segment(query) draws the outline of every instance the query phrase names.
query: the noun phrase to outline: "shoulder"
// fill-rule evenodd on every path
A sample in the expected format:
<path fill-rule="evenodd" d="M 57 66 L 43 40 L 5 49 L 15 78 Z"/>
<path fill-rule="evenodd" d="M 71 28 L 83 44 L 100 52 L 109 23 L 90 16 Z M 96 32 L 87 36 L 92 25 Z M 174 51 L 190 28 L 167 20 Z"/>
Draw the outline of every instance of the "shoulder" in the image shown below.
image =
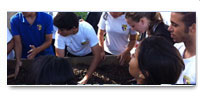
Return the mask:
<path fill-rule="evenodd" d="M 165 24 L 163 23 L 165 22 L 162 22 L 157 25 L 157 29 L 156 30 L 169 32 L 168 29 L 169 26 Z"/>
<path fill-rule="evenodd" d="M 82 28 L 91 28 L 92 27 L 88 22 L 84 21 L 80 22 L 79 23 L 79 27 Z"/>
<path fill-rule="evenodd" d="M 172 38 L 170 36 L 170 32 L 168 30 L 168 25 L 167 25 L 162 22 L 154 25 L 153 24 L 152 30 L 154 35 L 158 35 L 165 36 L 169 38 Z"/>
<path fill-rule="evenodd" d="M 18 13 L 14 14 L 11 18 L 10 21 L 13 22 L 21 20 L 23 16 L 22 13 Z"/>

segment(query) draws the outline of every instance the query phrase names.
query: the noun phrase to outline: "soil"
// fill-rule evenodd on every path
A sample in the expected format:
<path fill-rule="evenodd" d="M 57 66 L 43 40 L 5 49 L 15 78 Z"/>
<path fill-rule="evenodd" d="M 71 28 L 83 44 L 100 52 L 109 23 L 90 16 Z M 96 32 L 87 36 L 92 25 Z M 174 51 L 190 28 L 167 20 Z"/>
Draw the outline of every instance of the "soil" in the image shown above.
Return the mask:
<path fill-rule="evenodd" d="M 129 74 L 128 67 L 124 66 L 111 66 L 112 64 L 108 66 L 102 66 L 97 68 L 93 74 L 93 75 L 89 80 L 87 84 L 95 84 L 102 85 L 108 84 L 125 85 L 129 85 L 137 83 L 134 81 L 133 77 Z M 88 67 L 87 65 L 80 64 L 78 65 L 73 67 L 74 77 L 70 82 L 67 83 L 70 85 L 76 85 L 78 81 L 79 81 L 83 78 L 87 71 Z M 24 78 L 26 75 L 26 71 L 25 69 L 21 69 L 17 78 L 18 79 L 8 79 L 7 83 L 9 84 L 7 85 L 23 85 L 24 83 Z M 8 71 L 8 73 L 12 73 L 15 71 Z"/>
<path fill-rule="evenodd" d="M 93 74 L 93 75 L 88 82 L 88 84 L 114 84 L 129 85 L 134 83 L 136 82 L 132 80 L 134 80 L 132 76 L 130 75 L 128 71 L 128 67 L 122 66 L 100 66 L 102 67 L 98 67 L 94 73 Z M 77 82 L 83 78 L 87 71 L 88 67 L 89 66 L 83 65 L 79 65 L 75 67 L 74 66 L 73 71 L 75 75 L 75 80 L 73 81 Z"/>

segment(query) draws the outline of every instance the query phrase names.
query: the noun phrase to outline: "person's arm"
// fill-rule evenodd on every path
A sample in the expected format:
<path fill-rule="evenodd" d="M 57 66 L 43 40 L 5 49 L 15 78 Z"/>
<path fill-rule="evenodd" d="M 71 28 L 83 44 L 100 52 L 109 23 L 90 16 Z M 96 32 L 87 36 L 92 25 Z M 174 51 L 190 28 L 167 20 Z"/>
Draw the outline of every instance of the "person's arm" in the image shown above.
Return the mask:
<path fill-rule="evenodd" d="M 131 50 L 134 46 L 136 42 L 136 34 L 134 35 L 130 35 L 130 39 L 129 37 L 130 40 L 127 47 L 123 53 L 122 53 L 118 56 L 120 64 L 120 65 L 124 65 L 125 62 L 130 60 L 131 59 L 130 56 L 130 52 Z"/>
<path fill-rule="evenodd" d="M 104 45 L 104 36 L 105 30 L 99 29 L 98 32 L 99 45 L 101 49 L 101 51 L 100 56 L 101 54 L 101 59 L 105 59 Z"/>
<path fill-rule="evenodd" d="M 60 57 L 64 57 L 65 55 L 65 49 L 61 49 L 55 48 L 56 56 Z"/>
<path fill-rule="evenodd" d="M 14 47 L 14 40 L 13 39 L 9 41 L 7 45 L 7 55 L 11 52 Z"/>
<path fill-rule="evenodd" d="M 98 44 L 96 45 L 90 49 L 92 49 L 92 54 L 93 52 L 94 57 L 91 64 L 90 65 L 90 66 L 86 74 L 82 80 L 77 83 L 83 84 L 86 84 L 91 76 L 92 76 L 92 74 L 97 67 L 97 66 L 101 60 L 100 58 L 100 54 L 101 50 Z"/>
<path fill-rule="evenodd" d="M 15 79 L 17 77 L 20 67 L 21 66 L 22 66 L 21 58 L 22 52 L 22 48 L 21 39 L 20 35 L 15 35 L 14 38 L 15 47 L 14 45 L 15 52 L 16 60 L 15 75 Z"/>
<path fill-rule="evenodd" d="M 52 34 L 46 34 L 45 37 L 45 41 L 41 46 L 37 47 L 33 46 L 35 45 L 30 45 L 30 46 L 32 49 L 27 52 L 30 53 L 27 57 L 29 59 L 33 59 L 36 55 L 50 46 L 52 41 Z"/>

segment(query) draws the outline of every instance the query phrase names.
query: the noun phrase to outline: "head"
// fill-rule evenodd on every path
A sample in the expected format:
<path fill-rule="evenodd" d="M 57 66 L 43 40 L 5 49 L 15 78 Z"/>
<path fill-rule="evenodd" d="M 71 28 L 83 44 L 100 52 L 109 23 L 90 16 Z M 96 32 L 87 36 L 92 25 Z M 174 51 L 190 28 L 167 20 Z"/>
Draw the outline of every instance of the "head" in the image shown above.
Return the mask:
<path fill-rule="evenodd" d="M 131 75 L 135 78 L 138 84 L 152 84 L 150 85 L 159 84 L 175 84 L 179 77 L 181 73 L 184 68 L 184 63 L 177 49 L 168 41 L 162 37 L 160 37 L 152 36 L 145 39 L 140 43 L 136 50 L 136 51 L 129 64 L 129 71 Z"/>
<path fill-rule="evenodd" d="M 36 16 L 36 12 L 22 12 L 22 14 L 26 17 L 31 17 Z"/>
<path fill-rule="evenodd" d="M 79 22 L 78 18 L 76 14 L 72 12 L 59 12 L 54 18 L 54 24 L 57 28 L 58 26 L 58 33 L 63 36 L 67 36 L 75 34 L 78 32 L 78 28 Z"/>
<path fill-rule="evenodd" d="M 26 83 L 28 84 L 35 85 L 42 85 L 59 84 L 67 84 L 73 77 L 73 72 L 70 64 L 66 59 L 57 57 L 55 56 L 41 56 L 37 58 L 33 61 L 32 67 L 28 70 L 28 75 L 26 79 Z"/>
<path fill-rule="evenodd" d="M 116 18 L 124 14 L 124 12 L 109 12 L 112 16 L 112 17 Z"/>
<path fill-rule="evenodd" d="M 154 25 L 156 23 L 163 21 L 163 20 L 159 12 L 127 12 L 126 15 L 126 20 L 128 24 L 133 28 L 131 29 L 138 31 L 139 33 L 143 33 L 151 28 L 153 24 Z"/>
<path fill-rule="evenodd" d="M 196 37 L 196 12 L 172 12 L 171 15 L 171 24 L 168 29 L 171 33 L 171 37 L 173 38 L 174 42 L 186 42 L 184 41 L 189 40 L 195 37 Z"/>

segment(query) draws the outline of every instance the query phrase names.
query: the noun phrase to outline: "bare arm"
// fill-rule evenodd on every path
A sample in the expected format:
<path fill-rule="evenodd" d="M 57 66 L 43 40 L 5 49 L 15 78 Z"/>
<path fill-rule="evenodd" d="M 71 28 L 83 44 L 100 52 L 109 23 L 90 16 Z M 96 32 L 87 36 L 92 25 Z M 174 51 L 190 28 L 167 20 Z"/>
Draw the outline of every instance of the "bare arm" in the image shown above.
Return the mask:
<path fill-rule="evenodd" d="M 65 55 L 65 49 L 61 49 L 55 48 L 56 56 L 60 57 L 64 57 Z"/>
<path fill-rule="evenodd" d="M 101 60 L 100 59 L 100 50 L 101 52 L 99 45 L 97 44 L 96 46 L 92 47 L 92 52 L 94 56 L 94 57 L 91 64 L 90 65 L 90 66 L 86 74 L 83 79 L 78 83 L 82 84 L 86 84 L 89 79 L 92 75 L 92 74 L 97 67 L 97 66 Z"/>
<path fill-rule="evenodd" d="M 52 39 L 52 34 L 49 34 L 45 35 L 45 42 L 40 46 L 36 48 L 34 45 L 29 46 L 32 48 L 32 49 L 27 52 L 30 53 L 27 57 L 28 59 L 32 59 L 39 53 L 43 51 L 51 45 Z"/>
<path fill-rule="evenodd" d="M 14 47 L 14 40 L 12 39 L 7 45 L 7 55 L 11 52 Z"/>
<path fill-rule="evenodd" d="M 130 52 L 135 45 L 136 41 L 136 34 L 134 35 L 130 35 L 130 39 L 129 37 L 130 41 L 128 44 L 128 46 L 125 51 Z"/>
<path fill-rule="evenodd" d="M 98 35 L 100 50 L 101 48 L 100 55 L 101 59 L 105 60 L 105 56 L 104 47 L 104 36 L 105 30 L 103 30 L 99 29 L 98 31 Z"/>
<path fill-rule="evenodd" d="M 98 32 L 99 45 L 101 48 L 103 52 L 104 50 L 104 36 L 105 30 L 103 30 L 99 29 Z"/>
<path fill-rule="evenodd" d="M 15 74 L 15 79 L 17 77 L 20 67 L 21 65 L 22 67 L 21 57 L 22 53 L 22 49 L 21 38 L 19 35 L 15 35 L 17 36 L 14 36 L 14 40 L 15 46 L 14 45 L 16 59 L 16 63 Z"/>

